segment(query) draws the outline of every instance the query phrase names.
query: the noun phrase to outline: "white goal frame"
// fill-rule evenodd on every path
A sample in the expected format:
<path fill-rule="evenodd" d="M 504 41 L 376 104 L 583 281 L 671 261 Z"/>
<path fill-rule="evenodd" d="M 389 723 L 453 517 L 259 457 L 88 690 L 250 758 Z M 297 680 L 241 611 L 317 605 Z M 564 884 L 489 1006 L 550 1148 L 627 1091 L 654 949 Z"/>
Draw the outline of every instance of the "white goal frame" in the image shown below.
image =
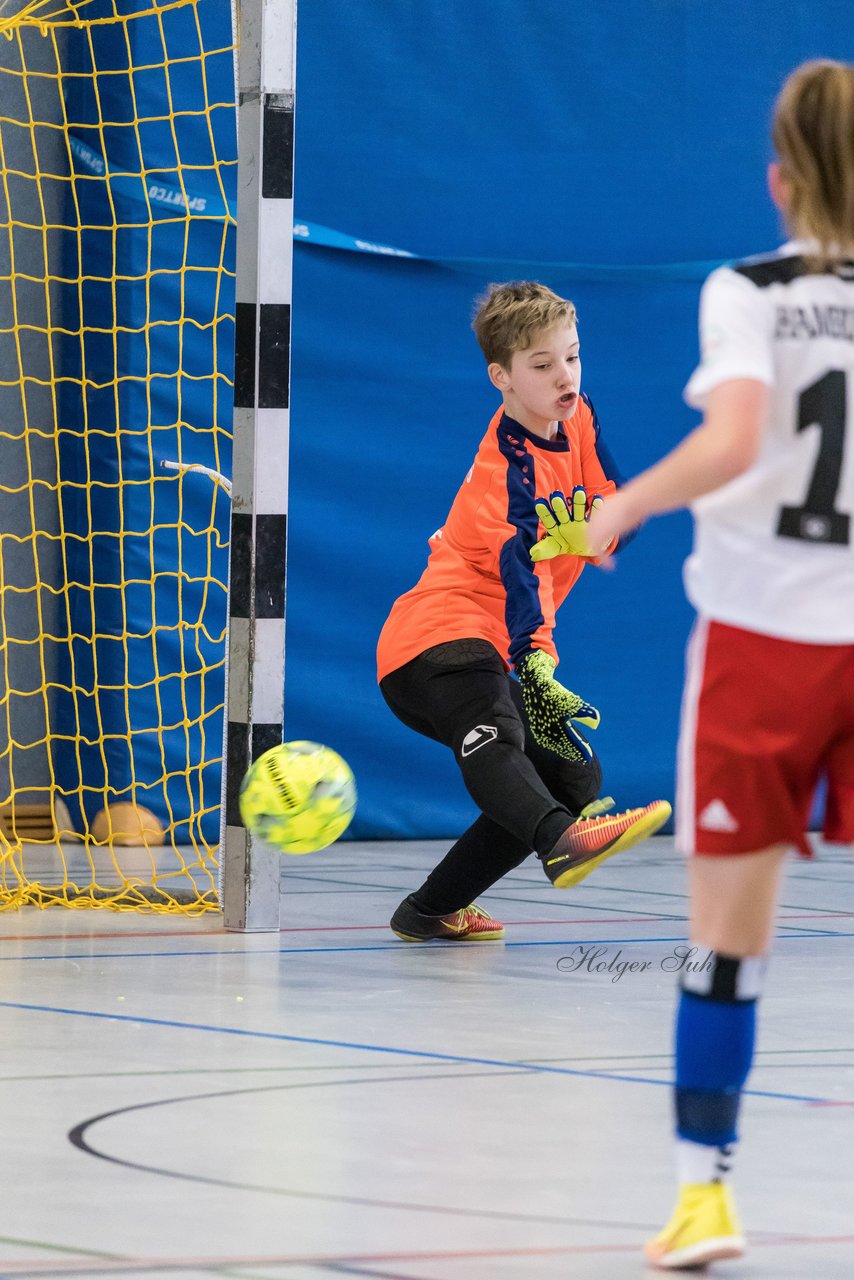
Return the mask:
<path fill-rule="evenodd" d="M 290 345 L 293 243 L 293 161 L 296 31 L 296 0 L 237 0 L 234 23 L 237 46 L 238 174 L 234 428 L 226 706 L 221 853 L 221 896 L 226 930 L 277 931 L 280 926 L 280 855 L 248 832 L 240 819 L 238 800 L 240 781 L 254 758 L 283 740 L 287 498 L 288 488 Z"/>

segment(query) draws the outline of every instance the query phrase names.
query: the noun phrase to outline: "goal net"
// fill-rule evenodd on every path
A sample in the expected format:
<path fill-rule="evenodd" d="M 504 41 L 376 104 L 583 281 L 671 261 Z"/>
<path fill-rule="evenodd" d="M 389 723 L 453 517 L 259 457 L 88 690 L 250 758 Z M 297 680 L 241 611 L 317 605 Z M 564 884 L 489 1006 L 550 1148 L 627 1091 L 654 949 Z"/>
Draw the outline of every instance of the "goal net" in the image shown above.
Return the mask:
<path fill-rule="evenodd" d="M 229 0 L 46 0 L 25 4 L 0 4 L 0 200 L 0 909 L 29 903 L 195 912 L 216 909 L 225 677 L 234 333 L 234 220 L 236 169 L 233 35 Z"/>

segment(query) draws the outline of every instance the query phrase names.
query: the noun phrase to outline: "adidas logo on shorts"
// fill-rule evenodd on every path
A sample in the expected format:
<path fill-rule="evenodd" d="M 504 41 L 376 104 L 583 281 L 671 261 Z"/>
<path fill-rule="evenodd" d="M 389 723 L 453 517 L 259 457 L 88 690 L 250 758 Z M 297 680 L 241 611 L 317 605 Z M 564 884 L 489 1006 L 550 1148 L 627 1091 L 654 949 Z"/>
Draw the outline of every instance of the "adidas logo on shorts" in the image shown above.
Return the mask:
<path fill-rule="evenodd" d="M 708 831 L 714 831 L 731 833 L 736 832 L 739 828 L 738 822 L 721 799 L 715 799 L 708 804 L 699 815 L 697 821 L 698 828 Z"/>

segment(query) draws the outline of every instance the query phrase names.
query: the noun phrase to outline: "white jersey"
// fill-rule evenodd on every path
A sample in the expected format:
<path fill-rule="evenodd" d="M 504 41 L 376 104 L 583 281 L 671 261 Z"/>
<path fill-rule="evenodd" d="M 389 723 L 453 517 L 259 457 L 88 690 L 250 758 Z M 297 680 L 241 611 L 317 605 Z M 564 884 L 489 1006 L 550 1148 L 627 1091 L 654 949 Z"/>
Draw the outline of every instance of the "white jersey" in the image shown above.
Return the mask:
<path fill-rule="evenodd" d="M 744 474 L 694 503 L 695 542 L 685 568 L 686 591 L 694 607 L 706 617 L 780 638 L 816 643 L 854 643 L 854 262 L 840 263 L 826 274 L 810 274 L 801 254 L 807 246 L 787 243 L 779 252 L 713 271 L 702 289 L 700 316 L 702 360 L 686 387 L 685 398 L 691 406 L 702 409 L 711 388 L 736 378 L 760 379 L 772 390 L 758 458 Z"/>

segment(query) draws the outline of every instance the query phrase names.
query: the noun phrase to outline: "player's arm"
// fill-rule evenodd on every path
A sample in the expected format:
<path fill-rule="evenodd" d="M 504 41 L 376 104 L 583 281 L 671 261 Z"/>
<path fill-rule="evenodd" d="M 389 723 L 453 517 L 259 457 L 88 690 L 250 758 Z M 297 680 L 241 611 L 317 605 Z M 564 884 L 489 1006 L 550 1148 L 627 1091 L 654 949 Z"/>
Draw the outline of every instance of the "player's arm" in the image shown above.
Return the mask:
<path fill-rule="evenodd" d="M 582 471 L 588 491 L 600 495 L 605 502 L 623 488 L 626 482 L 603 436 L 600 420 L 592 401 L 584 393 L 583 398 L 591 414 L 590 427 L 584 430 L 581 440 Z M 591 549 L 590 558 L 595 564 L 601 564 L 627 547 L 637 535 L 642 520 L 638 520 L 624 528 L 610 540 L 597 537 Z M 595 503 L 597 509 L 603 504 Z"/>
<path fill-rule="evenodd" d="M 685 440 L 659 462 L 635 478 L 604 503 L 603 508 L 592 514 L 589 526 L 590 540 L 601 547 L 608 539 L 652 516 L 684 507 L 735 479 L 752 465 L 758 454 L 770 396 L 769 385 L 757 379 L 737 378 L 719 384 L 708 392 L 704 420 Z"/>
<path fill-rule="evenodd" d="M 551 646 L 551 623 L 554 613 L 551 574 L 538 569 L 529 556 L 537 537 L 538 521 L 531 497 L 522 484 L 514 484 L 503 471 L 497 472 L 477 515 L 480 536 L 496 550 L 499 575 L 505 592 L 505 622 L 509 637 L 508 659 L 518 676 L 530 729 L 539 744 L 566 759 L 578 762 L 589 762 L 593 755 L 587 741 L 574 727 L 574 720 L 595 729 L 600 721 L 598 710 L 554 679 L 556 660 L 547 649 Z"/>
<path fill-rule="evenodd" d="M 602 436 L 601 425 L 592 402 L 586 394 L 581 397 L 589 413 L 581 424 L 579 446 L 583 485 L 575 488 L 570 495 L 554 493 L 548 498 L 538 499 L 536 506 L 545 533 L 530 554 L 535 561 L 552 558 L 560 554 L 573 554 L 599 565 L 632 541 L 638 530 L 636 525 L 625 530 L 621 538 L 616 536 L 603 543 L 599 539 L 595 545 L 591 542 L 589 523 L 592 512 L 603 505 L 604 499 L 614 494 L 625 483 L 616 463 Z"/>
<path fill-rule="evenodd" d="M 775 376 L 774 349 L 775 312 L 766 290 L 759 288 L 747 274 L 725 266 L 714 271 L 702 287 L 700 310 L 700 342 L 702 357 L 684 392 L 687 402 L 704 413 L 704 420 L 676 449 L 621 490 L 591 520 L 591 535 L 603 540 L 620 529 L 647 516 L 678 509 L 731 482 L 751 466 L 758 454 Z"/>

